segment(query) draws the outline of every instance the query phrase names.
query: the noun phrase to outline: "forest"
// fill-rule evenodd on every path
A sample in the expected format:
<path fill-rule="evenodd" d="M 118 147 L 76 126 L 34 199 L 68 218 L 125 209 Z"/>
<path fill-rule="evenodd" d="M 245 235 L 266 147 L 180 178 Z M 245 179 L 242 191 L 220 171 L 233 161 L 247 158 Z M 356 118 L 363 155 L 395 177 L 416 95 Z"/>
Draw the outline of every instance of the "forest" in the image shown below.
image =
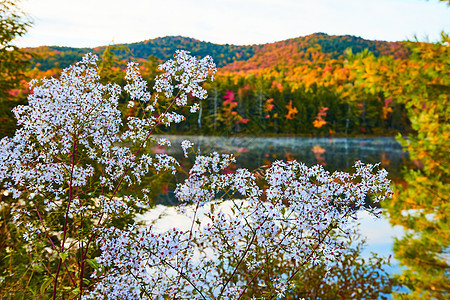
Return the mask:
<path fill-rule="evenodd" d="M 126 64 L 130 59 L 140 62 L 143 75 L 150 84 L 158 73 L 157 66 L 177 49 L 184 49 L 197 56 L 211 55 L 219 68 L 215 81 L 207 87 L 210 92 L 209 98 L 202 102 L 198 117 L 192 118 L 183 124 L 172 128 L 171 132 L 190 134 L 195 132 L 207 135 L 285 135 L 308 136 L 358 136 L 363 135 L 376 136 L 393 135 L 397 132 L 406 133 L 411 131 L 404 105 L 384 96 L 383 92 L 375 93 L 367 91 L 358 81 L 351 67 L 356 58 L 364 56 L 387 57 L 406 62 L 411 52 L 403 42 L 393 42 L 371 41 L 351 36 L 331 36 L 321 33 L 269 44 L 247 46 L 219 45 L 182 37 L 167 37 L 131 44 L 100 47 L 94 49 L 55 47 L 43 47 L 24 49 L 31 58 L 25 75 L 29 78 L 57 75 L 63 68 L 79 60 L 88 50 L 103 57 L 103 69 L 108 78 L 119 78 L 124 72 Z M 10 92 L 23 99 L 27 93 L 27 87 L 23 86 Z M 125 103 L 128 99 L 123 95 L 121 102 Z M 2 131 L 13 127 L 3 126 Z M 6 122 L 11 118 L 3 117 Z"/>
<path fill-rule="evenodd" d="M 309 299 L 385 299 L 388 295 L 398 299 L 447 299 L 450 294 L 449 271 L 450 152 L 447 147 L 450 136 L 450 37 L 444 32 L 439 42 L 408 41 L 398 42 L 371 41 L 352 36 L 335 36 L 319 33 L 268 44 L 246 46 L 220 45 L 178 36 L 159 38 L 138 43 L 105 46 L 91 49 L 58 47 L 18 48 L 11 42 L 15 37 L 24 35 L 30 25 L 13 9 L 16 1 L 6 0 L 0 7 L 2 22 L 0 41 L 0 292 L 7 299 L 96 299 L 110 296 L 116 299 L 152 299 L 164 294 L 167 298 L 232 299 L 262 298 Z M 171 142 L 152 136 L 156 133 L 235 136 L 367 137 L 395 136 L 410 157 L 410 168 L 404 170 L 402 179 L 391 185 L 387 172 L 379 166 L 355 162 L 354 173 L 328 172 L 320 165 L 309 167 L 295 161 L 278 161 L 254 170 L 236 169 L 232 155 L 199 155 L 189 141 L 182 141 L 183 154 L 196 156 L 191 171 L 157 150 Z M 388 217 L 391 225 L 401 225 L 406 234 L 394 241 L 395 258 L 401 267 L 394 275 L 386 271 L 386 260 L 374 254 L 367 261 L 360 257 L 362 242 L 353 248 L 339 240 L 344 236 L 351 240 L 356 233 L 343 230 L 358 210 Z M 174 183 L 177 198 L 193 216 L 189 231 L 174 229 L 161 233 L 139 229 L 134 222 L 137 213 L 155 205 L 155 195 L 168 192 L 169 178 L 178 171 L 186 180 Z M 205 209 L 210 223 L 201 227 L 196 214 Z M 228 219 L 218 208 L 231 204 L 234 219 Z M 194 247 L 202 253 L 202 261 L 196 265 Z M 205 254 L 214 250 L 218 261 Z M 328 269 L 327 260 L 335 260 L 333 267 Z"/>

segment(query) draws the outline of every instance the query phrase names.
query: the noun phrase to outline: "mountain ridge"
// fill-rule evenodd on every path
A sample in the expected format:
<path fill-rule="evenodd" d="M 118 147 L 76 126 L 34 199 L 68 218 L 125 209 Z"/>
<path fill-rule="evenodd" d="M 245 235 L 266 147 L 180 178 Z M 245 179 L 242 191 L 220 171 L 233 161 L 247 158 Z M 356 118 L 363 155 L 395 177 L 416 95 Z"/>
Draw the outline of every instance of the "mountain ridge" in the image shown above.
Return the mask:
<path fill-rule="evenodd" d="M 169 59 L 178 48 L 190 51 L 192 55 L 199 56 L 211 55 L 219 68 L 235 64 L 235 67 L 228 67 L 229 71 L 243 64 L 238 62 L 257 60 L 261 60 L 260 56 L 278 52 L 282 55 L 289 55 L 304 52 L 319 45 L 320 50 L 330 58 L 337 59 L 342 58 L 346 49 L 351 48 L 354 54 L 367 49 L 377 55 L 391 55 L 403 57 L 409 53 L 403 42 L 393 42 L 370 40 L 350 35 L 330 35 L 323 33 L 312 34 L 270 43 L 248 45 L 218 44 L 199 40 L 194 38 L 179 36 L 169 36 L 156 38 L 133 43 L 110 45 L 114 47 L 128 48 L 130 52 L 123 50 L 115 50 L 113 51 L 123 59 L 146 59 L 151 55 L 163 61 Z M 55 46 L 43 46 L 32 48 L 24 48 L 38 56 L 31 60 L 35 67 L 42 71 L 48 70 L 52 68 L 63 68 L 79 60 L 87 52 L 92 52 L 101 55 L 108 46 L 101 46 L 93 48 L 82 48 Z M 291 51 L 284 51 L 287 47 Z"/>

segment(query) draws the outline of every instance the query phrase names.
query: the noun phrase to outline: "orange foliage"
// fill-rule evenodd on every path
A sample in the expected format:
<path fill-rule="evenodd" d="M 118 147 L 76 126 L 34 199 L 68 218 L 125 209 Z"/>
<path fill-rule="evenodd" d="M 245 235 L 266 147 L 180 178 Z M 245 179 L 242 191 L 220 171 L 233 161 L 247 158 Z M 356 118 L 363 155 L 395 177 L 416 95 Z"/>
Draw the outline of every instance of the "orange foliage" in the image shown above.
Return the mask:
<path fill-rule="evenodd" d="M 312 148 L 312 152 L 313 152 L 317 162 L 318 163 L 325 166 L 326 165 L 324 156 L 323 155 L 326 151 L 325 149 L 318 145 L 317 145 Z"/>
<path fill-rule="evenodd" d="M 285 115 L 285 118 L 288 119 L 294 119 L 295 116 L 298 112 L 297 108 L 292 106 L 292 100 L 290 100 L 288 104 L 289 105 L 286 105 L 287 110 L 288 108 L 288 114 Z"/>
<path fill-rule="evenodd" d="M 264 107 L 265 112 L 269 112 L 273 110 L 274 106 L 275 105 L 271 103 L 275 100 L 272 98 L 268 99 L 267 98 L 265 105 L 265 109 Z"/>
<path fill-rule="evenodd" d="M 282 84 L 276 81 L 272 81 L 272 87 L 275 87 L 279 92 L 283 92 L 283 88 Z"/>
<path fill-rule="evenodd" d="M 384 103 L 382 110 L 382 117 L 387 120 L 388 114 L 393 112 L 393 109 L 388 105 L 392 102 L 392 98 L 389 98 L 385 100 Z"/>
<path fill-rule="evenodd" d="M 313 126 L 317 128 L 321 128 L 322 126 L 327 124 L 327 122 L 323 119 L 326 117 L 328 109 L 328 107 L 321 107 L 320 106 L 319 111 L 316 117 L 316 120 L 313 121 Z"/>
<path fill-rule="evenodd" d="M 352 37 L 340 36 L 330 36 L 318 34 L 314 34 L 306 36 L 273 43 L 254 46 L 254 55 L 248 59 L 230 63 L 219 69 L 219 75 L 232 76 L 237 83 L 237 78 L 250 75 L 263 77 L 272 80 L 272 87 L 282 92 L 286 85 L 282 85 L 272 78 L 283 78 L 292 91 L 303 89 L 311 92 L 313 86 L 318 86 L 330 87 L 345 98 L 351 98 L 351 93 L 354 86 L 359 86 L 352 71 L 353 65 L 347 65 L 343 53 L 330 52 L 324 53 L 318 41 L 329 40 L 338 43 L 348 41 Z M 371 50 L 399 61 L 406 61 L 410 52 L 403 42 L 366 41 L 367 45 L 371 45 Z"/>

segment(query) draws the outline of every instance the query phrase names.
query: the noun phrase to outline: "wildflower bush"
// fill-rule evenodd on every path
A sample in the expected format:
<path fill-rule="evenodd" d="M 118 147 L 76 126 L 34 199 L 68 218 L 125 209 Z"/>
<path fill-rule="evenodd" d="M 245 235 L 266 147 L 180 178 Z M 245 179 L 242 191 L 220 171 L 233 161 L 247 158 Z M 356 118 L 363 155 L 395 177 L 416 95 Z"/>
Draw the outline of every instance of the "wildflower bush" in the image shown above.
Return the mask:
<path fill-rule="evenodd" d="M 205 99 L 208 94 L 199 84 L 214 78 L 215 66 L 211 58 L 196 59 L 184 51 L 177 51 L 174 58 L 159 66 L 162 72 L 156 79 L 152 94 L 148 91 L 146 82 L 141 78 L 137 63 L 128 63 L 124 90 L 128 95 L 128 107 L 133 109 L 134 114 L 124 119 L 118 107 L 122 88 L 114 83 L 101 84 L 95 56 L 88 53 L 80 62 L 64 70 L 60 77 L 32 81 L 28 104 L 13 109 L 19 128 L 12 138 L 3 138 L 0 143 L 0 182 L 14 200 L 9 203 L 14 222 L 23 234 L 21 242 L 29 255 L 29 267 L 40 266 L 38 271 L 46 277 L 37 293 L 41 298 L 126 299 L 239 299 L 253 296 L 275 298 L 291 291 L 299 273 L 320 264 L 330 268 L 345 249 L 345 238 L 334 239 L 335 232 L 343 232 L 348 239 L 352 236 L 347 226 L 358 210 L 366 210 L 378 217 L 381 213 L 375 204 L 391 196 L 387 172 L 377 166 L 355 162 L 354 173 L 336 172 L 331 174 L 318 165 L 310 167 L 298 162 L 275 162 L 271 167 L 251 172 L 243 168 L 230 173 L 229 165 L 235 161 L 232 155 L 219 154 L 199 155 L 188 140 L 181 145 L 186 155 L 196 156 L 188 178 L 175 189 L 180 212 L 193 217 L 189 231 L 176 228 L 161 232 L 134 222 L 134 214 L 151 204 L 150 187 L 144 184 L 144 179 L 166 172 L 176 173 L 180 166 L 174 157 L 164 154 L 152 154 L 150 148 L 156 144 L 170 146 L 170 141 L 154 135 L 156 127 L 182 122 L 186 117 L 176 112 L 178 108 L 188 105 L 192 114 L 199 109 L 198 100 Z M 275 274 L 273 256 L 281 263 L 289 261 L 291 267 Z M 118 219 L 130 221 L 125 227 Z M 243 267 L 248 272 L 242 275 Z"/>

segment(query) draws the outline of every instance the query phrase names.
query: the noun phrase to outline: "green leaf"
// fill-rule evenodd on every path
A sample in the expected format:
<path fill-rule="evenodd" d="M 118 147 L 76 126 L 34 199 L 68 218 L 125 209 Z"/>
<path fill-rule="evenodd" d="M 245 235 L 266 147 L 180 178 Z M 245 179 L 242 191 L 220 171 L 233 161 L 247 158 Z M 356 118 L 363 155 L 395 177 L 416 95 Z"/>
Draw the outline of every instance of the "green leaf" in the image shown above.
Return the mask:
<path fill-rule="evenodd" d="M 64 252 L 60 253 L 59 254 L 60 257 L 62 261 L 63 263 L 68 256 L 68 253 L 62 253 Z"/>
<path fill-rule="evenodd" d="M 51 277 L 49 278 L 41 285 L 40 290 L 41 295 L 44 295 L 46 290 L 53 280 L 53 278 Z"/>
<path fill-rule="evenodd" d="M 76 288 L 71 291 L 72 294 L 77 295 L 81 292 L 80 291 L 79 287 Z"/>
<path fill-rule="evenodd" d="M 95 259 L 85 259 L 85 260 L 93 269 L 98 270 L 99 270 L 100 265 L 99 264 Z"/>

